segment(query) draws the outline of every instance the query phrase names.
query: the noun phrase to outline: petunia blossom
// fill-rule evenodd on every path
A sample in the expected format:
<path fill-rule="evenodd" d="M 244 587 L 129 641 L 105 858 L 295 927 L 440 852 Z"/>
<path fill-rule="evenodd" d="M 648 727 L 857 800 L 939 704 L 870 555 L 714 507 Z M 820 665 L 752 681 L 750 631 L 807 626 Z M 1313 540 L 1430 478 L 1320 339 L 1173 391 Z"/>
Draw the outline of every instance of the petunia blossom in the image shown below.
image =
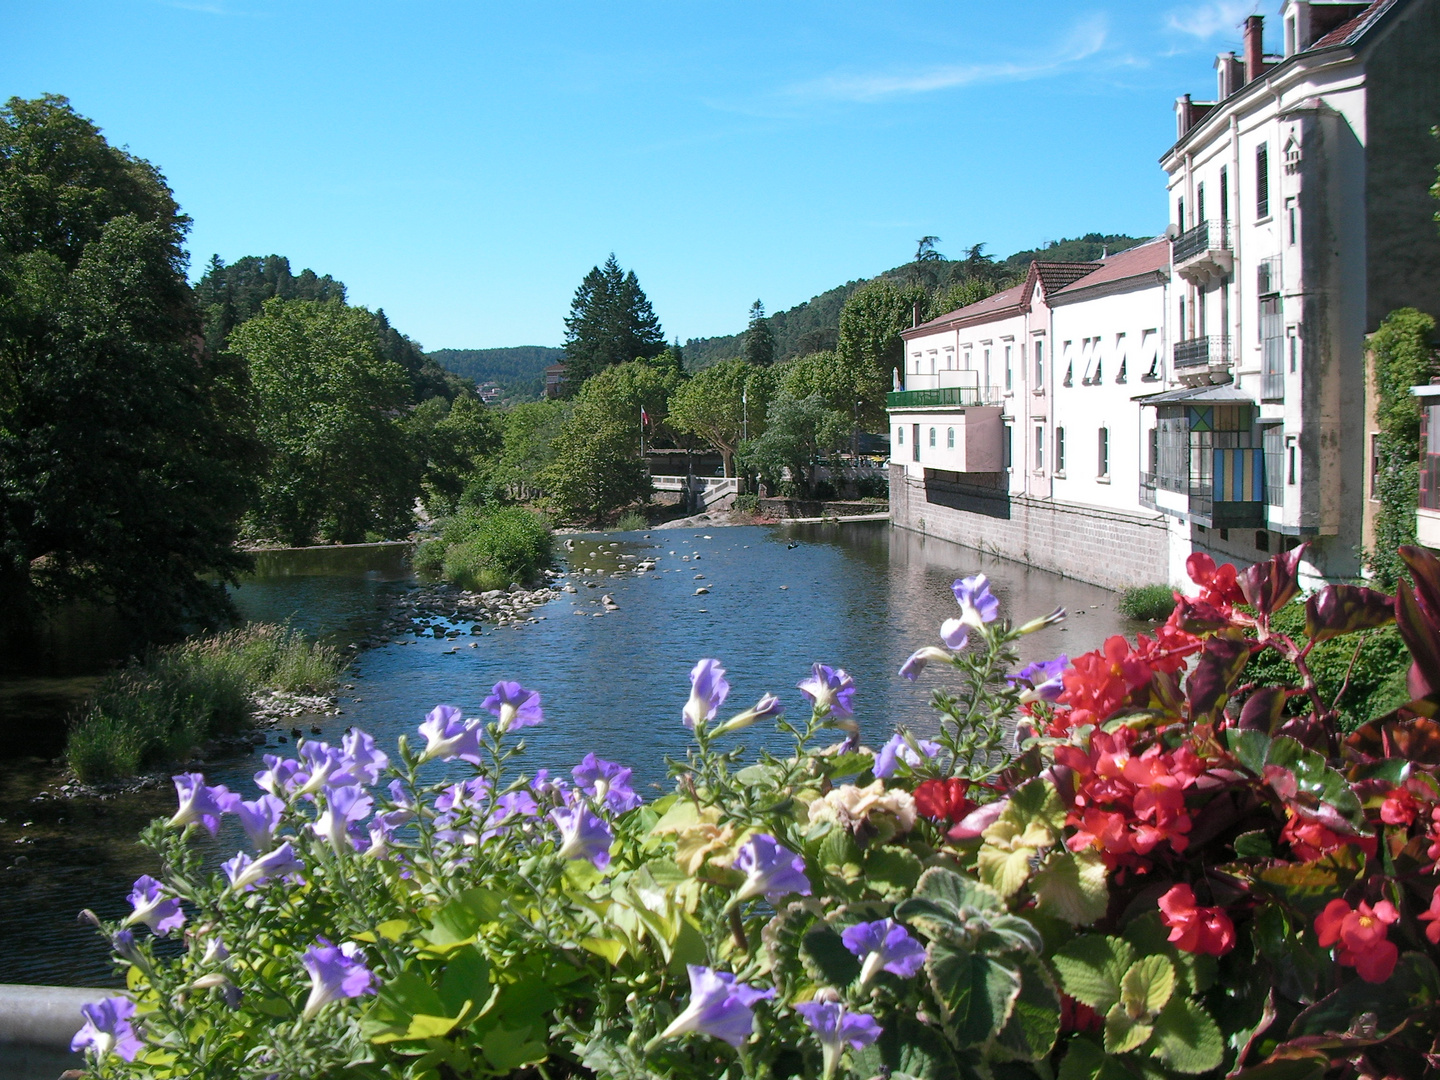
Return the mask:
<path fill-rule="evenodd" d="M 1063 675 L 1069 664 L 1068 656 L 1061 654 L 1053 660 L 1034 662 L 1021 669 L 1018 673 L 1007 677 L 1012 684 L 1022 688 L 1021 703 L 1027 703 L 1038 701 L 1055 702 L 1064 691 Z"/>
<path fill-rule="evenodd" d="M 132 1062 L 144 1046 L 136 1034 L 132 1021 L 136 1010 L 135 1004 L 127 998 L 116 997 L 82 1005 L 80 1011 L 86 1022 L 72 1038 L 70 1049 L 74 1052 L 82 1052 L 88 1048 L 93 1049 L 98 1060 L 113 1053 L 128 1062 Z"/>
<path fill-rule="evenodd" d="M 867 1014 L 854 1012 L 837 1002 L 815 1000 L 795 1005 L 795 1011 L 803 1016 L 820 1041 L 823 1055 L 823 1080 L 829 1080 L 834 1075 L 845 1045 L 857 1050 L 872 1045 L 884 1031 L 877 1021 Z"/>
<path fill-rule="evenodd" d="M 757 701 L 756 705 L 733 716 L 715 729 L 714 735 L 718 736 L 748 727 L 760 720 L 777 718 L 783 715 L 784 708 L 779 698 L 767 692 Z"/>
<path fill-rule="evenodd" d="M 920 765 L 925 758 L 933 758 L 941 752 L 942 746 L 933 740 L 917 739 L 914 746 L 919 748 L 919 754 L 902 733 L 896 732 L 881 749 L 876 756 L 872 772 L 878 778 L 887 779 L 893 775 L 901 762 L 913 768 Z"/>
<path fill-rule="evenodd" d="M 217 831 L 220 816 L 230 811 L 239 797 L 230 792 L 224 785 L 207 786 L 201 773 L 187 773 L 172 777 L 179 800 L 179 808 L 168 824 L 172 827 L 182 827 L 194 823 L 202 824 L 214 837 Z"/>
<path fill-rule="evenodd" d="M 373 806 L 373 800 L 364 787 L 353 785 L 328 788 L 325 793 L 325 810 L 309 825 L 312 832 L 324 839 L 338 852 L 353 848 L 349 838 L 350 825 L 368 816 Z"/>
<path fill-rule="evenodd" d="M 549 815 L 559 828 L 561 841 L 557 853 L 564 859 L 587 859 L 598 869 L 604 869 L 610 862 L 610 848 L 614 838 L 609 826 L 582 801 L 572 806 L 553 809 Z"/>
<path fill-rule="evenodd" d="M 1197 907 L 1195 895 L 1189 885 L 1177 884 L 1158 899 L 1162 922 L 1171 929 L 1168 940 L 1181 950 L 1192 953 L 1223 956 L 1235 947 L 1235 933 L 1233 923 L 1222 907 Z"/>
<path fill-rule="evenodd" d="M 304 870 L 303 864 L 296 855 L 291 843 L 287 841 L 267 854 L 253 860 L 242 852 L 222 866 L 230 880 L 232 892 L 247 891 L 266 881 Z"/>
<path fill-rule="evenodd" d="M 263 791 L 282 799 L 287 797 L 308 777 L 302 776 L 302 768 L 299 761 L 267 753 L 263 758 L 266 768 L 254 774 L 254 781 Z"/>
<path fill-rule="evenodd" d="M 257 851 L 266 850 L 272 845 L 275 831 L 279 825 L 281 815 L 285 808 L 285 803 L 274 795 L 267 792 L 252 801 L 240 801 L 235 804 L 234 810 L 250 843 Z"/>
<path fill-rule="evenodd" d="M 903 978 L 914 977 L 924 965 L 925 947 L 908 933 L 907 928 L 890 918 L 882 920 L 860 923 L 846 928 L 841 934 L 842 942 L 849 951 L 863 961 L 859 985 L 865 986 L 882 970 Z"/>
<path fill-rule="evenodd" d="M 725 678 L 725 671 L 719 660 L 706 658 L 697 662 L 690 672 L 691 694 L 682 711 L 682 718 L 686 727 L 693 730 L 699 725 L 707 723 L 714 718 L 718 709 L 728 695 L 731 686 Z"/>
<path fill-rule="evenodd" d="M 733 900 L 738 903 L 762 895 L 772 904 L 793 893 L 803 896 L 811 895 L 811 885 L 805 874 L 805 865 L 803 857 L 783 846 L 771 835 L 758 833 L 749 837 L 739 848 L 732 865 L 746 875 L 746 879 Z"/>
<path fill-rule="evenodd" d="M 604 802 L 614 813 L 623 813 L 640 805 L 644 801 L 633 789 L 630 782 L 633 769 L 599 758 L 592 751 L 571 772 L 577 787 L 598 802 Z"/>
<path fill-rule="evenodd" d="M 758 1000 L 775 998 L 775 990 L 759 990 L 737 980 L 733 974 L 697 965 L 686 965 L 692 987 L 689 1004 L 653 1042 L 691 1033 L 704 1034 L 721 1040 L 738 1049 L 750 1038 L 754 1028 L 753 1006 Z"/>
<path fill-rule="evenodd" d="M 951 618 L 942 621 L 940 628 L 940 637 L 943 643 L 950 649 L 957 652 L 967 647 L 969 628 L 960 618 Z"/>
<path fill-rule="evenodd" d="M 949 661 L 952 657 L 951 653 L 933 646 L 926 646 L 911 654 L 900 668 L 898 674 L 910 681 L 914 681 L 930 661 Z"/>
<path fill-rule="evenodd" d="M 524 688 L 518 681 L 501 681 L 494 684 L 490 694 L 482 701 L 482 707 L 498 718 L 500 732 L 505 733 L 538 725 L 544 720 L 540 692 Z"/>
<path fill-rule="evenodd" d="M 842 669 L 838 669 L 816 662 L 812 667 L 812 676 L 796 685 L 810 699 L 816 709 L 827 708 L 833 716 L 850 717 L 854 715 L 853 701 L 856 689 L 852 677 Z"/>
<path fill-rule="evenodd" d="M 342 756 L 346 772 L 354 778 L 356 782 L 371 785 L 375 784 L 389 764 L 389 756 L 378 749 L 373 736 L 357 729 L 351 729 L 342 739 Z"/>
<path fill-rule="evenodd" d="M 479 721 L 464 719 L 460 709 L 450 705 L 440 705 L 427 714 L 425 722 L 419 726 L 419 733 L 426 738 L 426 747 L 418 761 L 422 763 L 435 759 L 448 760 L 459 758 L 474 764 L 480 764 L 478 739 L 481 726 Z"/>
<path fill-rule="evenodd" d="M 321 937 L 319 944 L 308 949 L 301 962 L 311 979 L 311 990 L 302 1015 L 303 1019 L 310 1019 L 322 1008 L 333 1001 L 353 998 L 377 992 L 378 978 L 365 966 L 362 948 L 354 942 L 345 942 L 337 948 Z"/>
<path fill-rule="evenodd" d="M 123 924 L 145 923 L 156 936 L 166 936 L 170 930 L 177 929 L 185 923 L 186 917 L 177 898 L 166 896 L 162 890 L 162 884 L 149 875 L 143 875 L 134 882 L 132 891 L 127 898 L 132 905 L 132 911 Z"/>
<path fill-rule="evenodd" d="M 956 580 L 953 584 L 952 590 L 962 610 L 960 620 L 964 625 L 978 630 L 985 624 L 995 620 L 999 613 L 999 602 L 991 592 L 988 578 L 982 573 Z"/>

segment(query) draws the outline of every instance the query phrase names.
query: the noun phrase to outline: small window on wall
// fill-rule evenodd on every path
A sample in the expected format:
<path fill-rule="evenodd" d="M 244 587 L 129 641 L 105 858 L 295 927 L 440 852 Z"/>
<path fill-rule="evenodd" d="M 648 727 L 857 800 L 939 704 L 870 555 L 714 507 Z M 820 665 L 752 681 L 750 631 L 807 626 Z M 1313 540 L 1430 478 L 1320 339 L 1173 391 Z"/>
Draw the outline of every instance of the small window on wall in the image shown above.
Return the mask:
<path fill-rule="evenodd" d="M 953 450 L 955 447 L 955 428 L 951 427 L 947 429 L 946 448 Z"/>
<path fill-rule="evenodd" d="M 1004 351 L 1005 377 L 1005 388 L 1006 392 L 1011 392 L 1013 388 L 1012 357 L 1012 346 L 1006 345 Z"/>
<path fill-rule="evenodd" d="M 1286 223 L 1288 244 L 1292 246 L 1296 244 L 1298 233 L 1298 212 L 1297 201 L 1293 196 L 1285 199 Z"/>
<path fill-rule="evenodd" d="M 1003 465 L 1004 469 L 1008 470 L 1012 468 L 1013 456 L 1013 426 L 1009 424 L 1004 424 L 1003 453 Z"/>
<path fill-rule="evenodd" d="M 1037 389 L 1043 386 L 1044 378 L 1044 341 L 1037 339 L 1034 343 L 1034 382 Z"/>
<path fill-rule="evenodd" d="M 1065 469 L 1066 431 L 1065 427 L 1057 427 L 1055 443 L 1055 472 L 1062 475 Z"/>
<path fill-rule="evenodd" d="M 1287 485 L 1293 485 L 1297 483 L 1299 466 L 1298 457 L 1298 449 L 1295 436 L 1286 436 L 1286 459 Z"/>
<path fill-rule="evenodd" d="M 1108 428 L 1102 427 L 1098 429 L 1097 450 L 1097 475 L 1103 478 L 1109 476 L 1109 435 Z"/>
<path fill-rule="evenodd" d="M 1268 157 L 1268 144 L 1262 143 L 1256 149 L 1256 217 L 1262 219 L 1269 216 L 1269 180 Z"/>
<path fill-rule="evenodd" d="M 1369 498 L 1376 501 L 1380 498 L 1378 481 L 1381 472 L 1380 435 L 1376 433 L 1370 433 L 1370 475 Z"/>
<path fill-rule="evenodd" d="M 936 446 L 936 428 L 933 427 L 929 428 L 928 439 L 929 446 L 933 448 Z"/>
<path fill-rule="evenodd" d="M 1044 426 L 1037 425 L 1034 430 L 1035 468 L 1036 472 L 1043 471 L 1045 466 L 1044 457 Z"/>
<path fill-rule="evenodd" d="M 903 426 L 896 429 L 896 437 L 897 445 L 904 445 L 904 430 Z"/>

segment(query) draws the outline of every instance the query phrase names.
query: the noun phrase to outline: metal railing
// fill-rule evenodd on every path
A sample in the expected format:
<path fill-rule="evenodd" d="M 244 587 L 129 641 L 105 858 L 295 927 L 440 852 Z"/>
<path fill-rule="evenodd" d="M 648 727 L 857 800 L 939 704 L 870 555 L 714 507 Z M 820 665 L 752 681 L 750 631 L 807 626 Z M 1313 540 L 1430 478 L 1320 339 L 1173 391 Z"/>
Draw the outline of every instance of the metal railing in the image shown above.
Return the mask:
<path fill-rule="evenodd" d="M 1257 291 L 1261 296 L 1279 293 L 1281 289 L 1281 264 L 1280 255 L 1263 258 L 1257 262 Z"/>
<path fill-rule="evenodd" d="M 1173 349 L 1173 363 L 1177 371 L 1225 363 L 1229 362 L 1229 337 L 1221 335 L 1212 335 L 1176 342 Z"/>
<path fill-rule="evenodd" d="M 1429 510 L 1440 511 L 1440 455 L 1427 453 L 1422 455 L 1419 500 L 1420 507 Z"/>
<path fill-rule="evenodd" d="M 967 406 L 971 407 L 999 404 L 1001 397 L 998 386 L 982 387 L 964 386 L 960 387 L 946 387 L 888 392 L 887 397 L 887 408 L 922 408 L 948 406 Z"/>
<path fill-rule="evenodd" d="M 1203 222 L 1180 234 L 1173 242 L 1172 254 L 1174 261 L 1178 264 L 1212 249 L 1229 249 L 1228 223 L 1220 221 Z"/>
<path fill-rule="evenodd" d="M 1156 508 L 1156 494 L 1157 486 L 1156 477 L 1153 472 L 1140 472 L 1139 501 L 1142 505 L 1152 508 Z"/>

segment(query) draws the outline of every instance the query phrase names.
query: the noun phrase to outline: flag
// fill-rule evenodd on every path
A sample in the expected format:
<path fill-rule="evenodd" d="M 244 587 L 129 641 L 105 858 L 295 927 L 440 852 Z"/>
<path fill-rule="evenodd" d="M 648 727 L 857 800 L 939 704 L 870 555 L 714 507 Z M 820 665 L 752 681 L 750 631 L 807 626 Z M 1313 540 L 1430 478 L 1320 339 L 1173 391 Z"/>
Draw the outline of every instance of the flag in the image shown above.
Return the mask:
<path fill-rule="evenodd" d="M 649 424 L 650 421 L 647 412 L 642 405 L 640 412 L 642 426 Z"/>

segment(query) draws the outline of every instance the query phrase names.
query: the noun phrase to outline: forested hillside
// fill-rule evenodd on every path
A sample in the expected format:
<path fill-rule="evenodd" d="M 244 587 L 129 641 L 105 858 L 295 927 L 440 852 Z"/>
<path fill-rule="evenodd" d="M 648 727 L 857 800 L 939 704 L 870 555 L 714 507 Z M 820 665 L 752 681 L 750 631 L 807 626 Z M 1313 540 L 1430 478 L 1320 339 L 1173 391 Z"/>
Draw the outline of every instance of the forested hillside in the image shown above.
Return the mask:
<path fill-rule="evenodd" d="M 536 346 L 517 346 L 504 348 L 476 349 L 439 349 L 426 354 L 447 370 L 460 375 L 473 383 L 494 382 L 502 388 L 508 400 L 537 400 L 542 394 L 544 368 L 564 358 L 564 350 L 558 347 Z"/>

